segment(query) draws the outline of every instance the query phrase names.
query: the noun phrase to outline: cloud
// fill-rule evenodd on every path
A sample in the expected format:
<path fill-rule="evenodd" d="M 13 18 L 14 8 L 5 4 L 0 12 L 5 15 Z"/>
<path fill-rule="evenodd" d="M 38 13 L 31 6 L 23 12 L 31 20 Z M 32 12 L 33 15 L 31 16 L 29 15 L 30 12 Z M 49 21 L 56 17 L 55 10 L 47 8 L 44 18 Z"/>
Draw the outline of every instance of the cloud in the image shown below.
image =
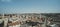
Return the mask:
<path fill-rule="evenodd" d="M 0 0 L 3 2 L 11 2 L 11 0 Z"/>

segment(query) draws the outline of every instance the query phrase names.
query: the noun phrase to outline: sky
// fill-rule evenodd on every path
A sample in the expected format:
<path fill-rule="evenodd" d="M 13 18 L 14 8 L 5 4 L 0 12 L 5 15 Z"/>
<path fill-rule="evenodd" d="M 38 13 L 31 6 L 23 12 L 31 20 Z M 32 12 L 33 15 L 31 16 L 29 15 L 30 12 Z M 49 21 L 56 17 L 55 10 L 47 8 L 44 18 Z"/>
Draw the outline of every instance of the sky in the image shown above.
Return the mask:
<path fill-rule="evenodd" d="M 10 13 L 60 13 L 60 0 L 0 0 L 0 13 L 7 13 L 5 14 Z"/>

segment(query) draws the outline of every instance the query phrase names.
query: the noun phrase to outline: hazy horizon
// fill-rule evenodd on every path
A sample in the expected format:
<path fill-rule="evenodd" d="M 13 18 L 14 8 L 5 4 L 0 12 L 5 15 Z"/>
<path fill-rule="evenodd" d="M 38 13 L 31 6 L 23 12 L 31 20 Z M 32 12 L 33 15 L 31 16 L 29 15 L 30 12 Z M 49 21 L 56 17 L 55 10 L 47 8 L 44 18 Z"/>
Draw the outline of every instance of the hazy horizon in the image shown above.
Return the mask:
<path fill-rule="evenodd" d="M 3 13 L 9 14 L 10 13 L 60 13 L 60 0 L 0 0 L 0 11 L 1 15 Z"/>

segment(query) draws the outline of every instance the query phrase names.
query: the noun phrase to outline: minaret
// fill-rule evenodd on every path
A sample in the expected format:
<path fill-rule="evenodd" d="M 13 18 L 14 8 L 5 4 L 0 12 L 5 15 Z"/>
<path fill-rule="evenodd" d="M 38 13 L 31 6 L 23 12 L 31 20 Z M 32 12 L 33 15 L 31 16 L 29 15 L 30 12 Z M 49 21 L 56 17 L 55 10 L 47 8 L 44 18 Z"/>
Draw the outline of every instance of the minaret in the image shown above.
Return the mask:
<path fill-rule="evenodd" d="M 6 18 L 4 18 L 4 12 L 2 18 L 4 22 L 4 27 L 7 27 L 8 19 Z"/>
<path fill-rule="evenodd" d="M 4 19 L 4 14 L 3 12 L 2 19 Z"/>
<path fill-rule="evenodd" d="M 3 12 L 2 16 L 3 22 L 4 20 L 4 14 Z M 5 21 L 4 23 L 4 27 L 5 27 Z"/>

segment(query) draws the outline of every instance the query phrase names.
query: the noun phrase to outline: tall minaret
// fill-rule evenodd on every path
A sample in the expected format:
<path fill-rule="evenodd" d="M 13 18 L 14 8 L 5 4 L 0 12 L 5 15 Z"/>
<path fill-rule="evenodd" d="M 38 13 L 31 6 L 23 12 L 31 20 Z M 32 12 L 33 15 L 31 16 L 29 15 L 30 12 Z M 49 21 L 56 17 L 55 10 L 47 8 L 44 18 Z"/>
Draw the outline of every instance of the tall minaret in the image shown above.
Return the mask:
<path fill-rule="evenodd" d="M 4 20 L 4 14 L 3 12 L 2 16 L 3 22 Z M 4 23 L 5 23 L 5 22 L 4 21 Z M 5 24 L 4 25 L 5 27 Z"/>
<path fill-rule="evenodd" d="M 4 14 L 3 12 L 2 19 L 4 19 Z"/>
<path fill-rule="evenodd" d="M 6 18 L 4 18 L 4 12 L 2 18 L 4 22 L 4 27 L 8 27 L 7 26 L 8 19 Z"/>
<path fill-rule="evenodd" d="M 42 15 L 40 13 L 40 22 L 42 22 Z"/>

